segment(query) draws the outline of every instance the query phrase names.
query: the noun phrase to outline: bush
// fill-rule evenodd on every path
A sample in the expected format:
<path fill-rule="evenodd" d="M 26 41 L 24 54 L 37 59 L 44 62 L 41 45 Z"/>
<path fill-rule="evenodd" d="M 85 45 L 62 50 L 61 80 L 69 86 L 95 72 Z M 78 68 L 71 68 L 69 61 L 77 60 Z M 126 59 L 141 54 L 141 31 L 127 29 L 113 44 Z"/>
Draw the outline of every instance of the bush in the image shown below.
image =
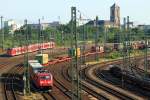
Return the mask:
<path fill-rule="evenodd" d="M 116 51 L 115 51 L 111 53 L 106 56 L 106 58 L 111 59 L 115 59 L 121 57 L 121 53 L 120 53 Z"/>

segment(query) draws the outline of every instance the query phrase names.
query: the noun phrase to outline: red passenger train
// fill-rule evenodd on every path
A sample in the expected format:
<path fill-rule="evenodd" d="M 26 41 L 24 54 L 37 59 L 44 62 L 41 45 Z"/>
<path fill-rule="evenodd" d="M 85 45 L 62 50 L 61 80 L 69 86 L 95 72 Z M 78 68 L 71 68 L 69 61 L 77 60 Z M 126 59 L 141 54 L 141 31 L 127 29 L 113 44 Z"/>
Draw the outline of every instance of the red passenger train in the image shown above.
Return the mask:
<path fill-rule="evenodd" d="M 40 49 L 44 49 L 55 48 L 55 42 L 48 42 L 46 43 L 36 44 L 32 44 L 28 46 L 28 47 L 28 51 L 26 46 L 19 47 L 11 48 L 10 47 L 7 51 L 7 55 L 12 56 L 14 56 L 22 54 L 28 52 L 26 51 L 30 52 L 34 52 Z"/>

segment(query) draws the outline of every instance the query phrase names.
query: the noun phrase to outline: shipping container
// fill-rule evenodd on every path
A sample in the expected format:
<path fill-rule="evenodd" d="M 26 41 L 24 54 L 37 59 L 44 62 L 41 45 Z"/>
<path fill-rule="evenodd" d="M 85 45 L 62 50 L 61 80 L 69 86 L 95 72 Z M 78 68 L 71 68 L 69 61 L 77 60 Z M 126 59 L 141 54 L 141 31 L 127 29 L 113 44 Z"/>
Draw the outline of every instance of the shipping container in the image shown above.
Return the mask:
<path fill-rule="evenodd" d="M 77 56 L 80 57 L 81 53 L 81 52 L 80 48 L 77 48 Z M 75 54 L 76 56 L 76 52 L 75 50 Z"/>
<path fill-rule="evenodd" d="M 36 56 L 36 60 L 38 60 L 41 64 L 45 64 L 48 63 L 49 59 L 48 58 L 48 54 L 37 54 Z"/>
<path fill-rule="evenodd" d="M 37 73 L 38 71 L 39 70 L 40 70 L 44 67 L 37 61 L 39 60 L 29 60 L 28 63 L 30 67 L 31 71 L 31 73 Z"/>
<path fill-rule="evenodd" d="M 68 56 L 72 57 L 75 56 L 75 49 L 73 48 L 68 48 Z"/>
<path fill-rule="evenodd" d="M 73 56 L 72 57 L 75 56 L 76 56 L 76 50 L 73 48 L 69 48 L 68 51 L 68 56 L 71 56 L 69 57 Z M 80 57 L 81 53 L 81 52 L 80 48 L 77 48 L 77 56 Z"/>

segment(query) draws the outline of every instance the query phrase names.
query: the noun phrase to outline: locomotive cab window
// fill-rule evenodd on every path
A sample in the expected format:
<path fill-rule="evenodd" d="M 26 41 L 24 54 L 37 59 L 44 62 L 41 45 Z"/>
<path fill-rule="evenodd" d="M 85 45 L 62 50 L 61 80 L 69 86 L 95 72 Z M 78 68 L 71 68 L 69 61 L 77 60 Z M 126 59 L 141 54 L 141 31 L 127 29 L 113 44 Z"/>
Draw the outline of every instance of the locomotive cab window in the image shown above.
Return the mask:
<path fill-rule="evenodd" d="M 48 76 L 41 76 L 40 79 L 50 79 L 52 77 Z"/>

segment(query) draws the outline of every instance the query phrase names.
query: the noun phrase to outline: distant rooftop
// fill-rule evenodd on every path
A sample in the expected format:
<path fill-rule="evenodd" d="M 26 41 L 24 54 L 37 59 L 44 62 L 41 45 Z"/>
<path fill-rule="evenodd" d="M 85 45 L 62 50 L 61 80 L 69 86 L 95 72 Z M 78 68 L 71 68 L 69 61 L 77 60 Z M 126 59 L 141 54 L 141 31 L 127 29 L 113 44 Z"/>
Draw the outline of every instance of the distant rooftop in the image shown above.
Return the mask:
<path fill-rule="evenodd" d="M 108 20 L 98 20 L 98 25 L 102 25 L 107 24 L 105 25 L 112 24 L 114 23 L 112 22 L 111 22 Z M 93 21 L 90 21 L 86 24 L 90 25 L 94 25 L 95 23 L 94 19 Z"/>
<path fill-rule="evenodd" d="M 119 7 L 115 2 L 111 7 L 112 8 Z"/>

